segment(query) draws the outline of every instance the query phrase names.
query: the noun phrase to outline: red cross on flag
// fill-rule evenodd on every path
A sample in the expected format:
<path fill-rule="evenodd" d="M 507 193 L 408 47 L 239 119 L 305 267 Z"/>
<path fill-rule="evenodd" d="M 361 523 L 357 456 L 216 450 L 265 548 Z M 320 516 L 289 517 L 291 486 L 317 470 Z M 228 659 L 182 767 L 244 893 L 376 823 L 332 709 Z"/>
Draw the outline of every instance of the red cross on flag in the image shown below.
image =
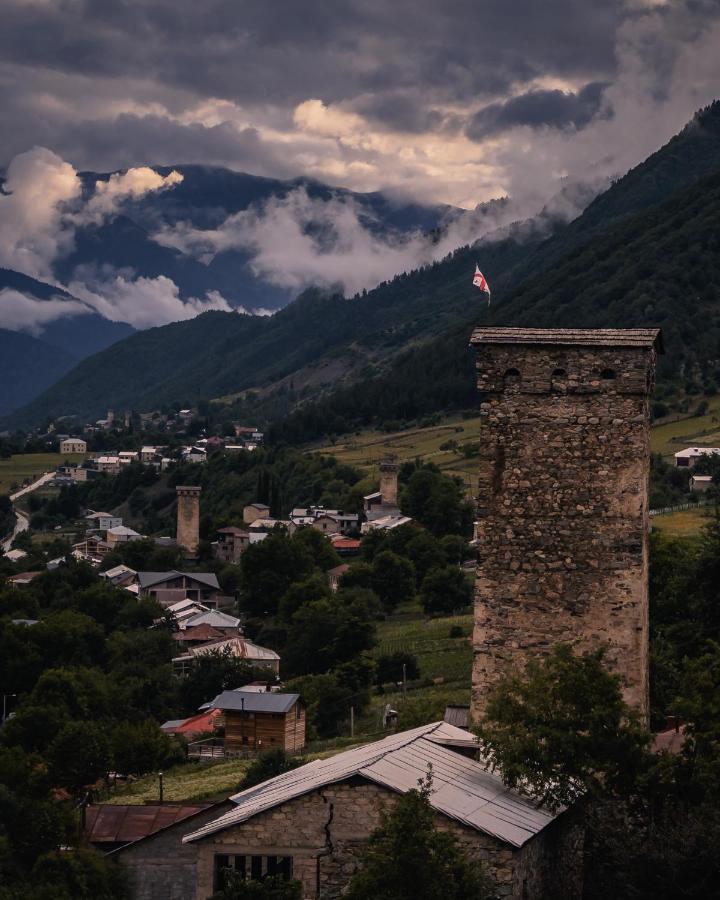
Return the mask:
<path fill-rule="evenodd" d="M 491 294 L 488 282 L 480 270 L 477 263 L 473 280 L 473 285 L 477 287 L 488 295 L 488 302 L 489 304 Z"/>

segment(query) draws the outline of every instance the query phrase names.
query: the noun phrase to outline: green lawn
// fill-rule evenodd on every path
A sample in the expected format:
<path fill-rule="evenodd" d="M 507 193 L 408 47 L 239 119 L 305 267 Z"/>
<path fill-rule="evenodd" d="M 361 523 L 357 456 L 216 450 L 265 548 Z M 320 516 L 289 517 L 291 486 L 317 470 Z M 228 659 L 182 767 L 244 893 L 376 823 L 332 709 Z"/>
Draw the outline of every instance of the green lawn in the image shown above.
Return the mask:
<path fill-rule="evenodd" d="M 441 450 L 440 446 L 451 440 L 456 441 L 458 445 L 480 441 L 480 417 L 468 419 L 453 417 L 438 425 L 425 428 L 417 428 L 391 433 L 367 431 L 351 437 L 341 443 L 329 444 L 314 449 L 329 453 L 346 463 L 371 471 L 375 475 L 377 463 L 390 454 L 397 456 L 400 462 L 421 458 L 431 460 L 443 471 L 460 476 L 471 485 L 475 484 L 477 464 L 475 459 L 465 459 L 461 454 L 452 450 Z"/>
<path fill-rule="evenodd" d="M 17 454 L 6 460 L 0 460 L 0 494 L 10 493 L 11 486 L 21 487 L 26 479 L 31 481 L 48 471 L 52 470 L 66 461 L 76 463 L 82 462 L 86 458 L 87 454 L 78 454 L 62 455 L 58 453 L 39 453 L 35 454 Z"/>
<path fill-rule="evenodd" d="M 685 536 L 696 534 L 711 521 L 714 515 L 714 506 L 689 509 L 658 516 L 653 516 L 651 520 L 653 529 L 670 535 Z"/>
<path fill-rule="evenodd" d="M 173 768 L 164 774 L 163 795 L 165 800 L 190 800 L 197 801 L 226 799 L 228 795 L 236 791 L 250 763 L 248 760 L 231 760 L 226 762 L 210 763 L 191 763 Z M 159 783 L 157 775 L 152 775 L 140 779 L 129 785 L 116 789 L 105 802 L 112 804 L 129 804 L 138 805 L 159 800 Z"/>
<path fill-rule="evenodd" d="M 709 410 L 704 416 L 695 416 L 657 425 L 651 429 L 651 448 L 653 452 L 658 453 L 669 459 L 679 450 L 691 445 L 708 446 L 715 446 L 720 440 L 720 398 L 712 398 L 709 402 Z"/>

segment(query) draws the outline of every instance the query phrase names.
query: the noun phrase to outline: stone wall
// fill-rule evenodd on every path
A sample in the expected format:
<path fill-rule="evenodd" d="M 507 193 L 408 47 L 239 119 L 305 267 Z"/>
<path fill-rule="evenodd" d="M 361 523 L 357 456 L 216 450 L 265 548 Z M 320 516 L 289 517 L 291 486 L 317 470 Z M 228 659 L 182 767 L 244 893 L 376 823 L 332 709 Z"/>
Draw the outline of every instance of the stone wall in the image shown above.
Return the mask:
<path fill-rule="evenodd" d="M 475 719 L 482 713 L 489 691 L 504 672 L 521 668 L 529 655 L 542 655 L 561 642 L 573 644 L 580 652 L 607 647 L 607 664 L 624 678 L 626 699 L 645 714 L 648 706 L 648 636 L 647 559 L 649 450 L 649 396 L 654 379 L 655 351 L 653 339 L 640 346 L 609 347 L 598 338 L 598 346 L 542 343 L 492 343 L 492 328 L 473 341 L 477 352 L 478 387 L 481 393 L 481 446 L 476 534 L 480 550 L 476 586 L 472 712 Z"/>
<path fill-rule="evenodd" d="M 127 870 L 132 900 L 195 900 L 197 889 L 197 868 L 198 844 L 182 844 L 182 837 L 226 812 L 233 805 L 228 802 L 204 811 L 143 840 L 127 846 L 111 854 Z"/>
<path fill-rule="evenodd" d="M 318 874 L 321 900 L 333 900 L 340 897 L 345 886 L 357 868 L 361 851 L 370 834 L 380 824 L 380 812 L 384 805 L 388 808 L 397 801 L 399 795 L 358 778 L 347 782 L 326 787 L 258 815 L 246 822 L 198 842 L 198 885 L 195 900 L 207 900 L 213 892 L 214 856 L 218 854 L 289 856 L 293 858 L 293 876 L 303 882 L 305 900 L 317 897 Z M 524 850 L 516 850 L 487 835 L 464 826 L 444 816 L 437 815 L 437 827 L 455 834 L 471 857 L 483 862 L 497 883 L 499 896 L 511 900 L 534 900 L 555 898 L 553 891 L 545 892 L 543 875 L 531 887 L 536 893 L 522 893 L 521 866 L 526 873 L 529 865 L 523 862 L 523 855 L 538 838 L 534 839 Z M 541 848 L 533 854 L 535 867 L 542 852 Z"/>

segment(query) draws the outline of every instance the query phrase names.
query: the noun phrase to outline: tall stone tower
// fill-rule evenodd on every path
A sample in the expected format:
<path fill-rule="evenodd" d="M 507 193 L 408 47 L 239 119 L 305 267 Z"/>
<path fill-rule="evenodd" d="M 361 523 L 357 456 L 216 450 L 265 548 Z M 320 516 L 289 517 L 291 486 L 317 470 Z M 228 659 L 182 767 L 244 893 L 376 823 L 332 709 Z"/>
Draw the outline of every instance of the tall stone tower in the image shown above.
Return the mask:
<path fill-rule="evenodd" d="M 196 559 L 199 543 L 199 509 L 201 486 L 177 486 L 176 490 L 178 498 L 177 513 L 177 544 L 185 548 L 187 559 Z"/>
<path fill-rule="evenodd" d="M 398 498 L 398 480 L 399 466 L 395 458 L 388 458 L 381 461 L 379 465 L 380 477 L 380 483 L 379 487 L 382 498 L 383 505 L 396 507 Z"/>
<path fill-rule="evenodd" d="M 489 691 L 504 672 L 521 669 L 528 656 L 545 654 L 557 643 L 571 643 L 579 653 L 606 646 L 606 664 L 624 679 L 626 700 L 645 715 L 648 709 L 648 557 L 649 399 L 654 381 L 656 355 L 662 352 L 660 330 L 559 330 L 478 327 L 472 335 L 481 397 L 481 448 L 476 533 L 479 555 L 476 583 L 472 712 L 476 719 L 484 709 Z"/>

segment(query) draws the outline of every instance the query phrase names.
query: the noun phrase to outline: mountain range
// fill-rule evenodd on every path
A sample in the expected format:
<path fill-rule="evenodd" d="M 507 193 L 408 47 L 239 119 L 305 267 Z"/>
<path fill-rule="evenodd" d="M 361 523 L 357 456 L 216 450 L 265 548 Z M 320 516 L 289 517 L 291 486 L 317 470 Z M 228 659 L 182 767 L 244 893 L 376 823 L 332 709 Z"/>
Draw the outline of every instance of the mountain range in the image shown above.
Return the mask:
<path fill-rule="evenodd" d="M 720 102 L 700 112 L 674 139 L 605 190 L 573 221 L 519 222 L 478 243 L 458 249 L 439 262 L 399 276 L 349 300 L 331 293 L 310 289 L 270 318 L 219 312 L 133 334 L 84 361 L 4 423 L 11 426 L 34 424 L 48 415 L 95 416 L 108 407 L 147 410 L 166 402 L 228 397 L 244 414 L 285 421 L 276 430 L 290 439 L 308 439 L 374 421 L 410 418 L 437 410 L 474 404 L 471 361 L 466 349 L 469 328 L 476 322 L 548 326 L 663 326 L 668 353 L 660 369 L 665 385 L 692 382 L 698 390 L 720 380 L 720 310 L 717 291 L 720 284 Z M 493 285 L 493 304 L 488 311 L 470 281 L 476 259 Z M 424 226 L 433 226 L 430 212 Z"/>

